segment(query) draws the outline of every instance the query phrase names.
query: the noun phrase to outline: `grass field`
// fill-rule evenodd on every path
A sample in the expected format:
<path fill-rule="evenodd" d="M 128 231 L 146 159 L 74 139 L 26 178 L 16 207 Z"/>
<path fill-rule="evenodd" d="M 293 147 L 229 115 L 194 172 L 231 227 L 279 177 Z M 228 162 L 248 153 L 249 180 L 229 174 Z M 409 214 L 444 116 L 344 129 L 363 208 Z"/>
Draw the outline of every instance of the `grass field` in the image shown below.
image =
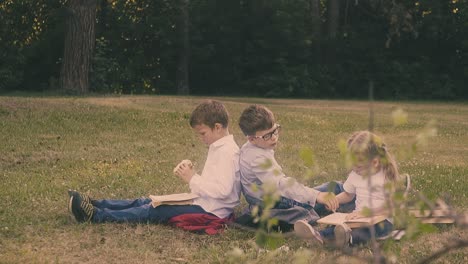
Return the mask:
<path fill-rule="evenodd" d="M 193 134 L 188 124 L 191 110 L 205 98 L 198 97 L 140 96 L 63 98 L 0 97 L 0 263 L 224 263 L 228 262 L 259 263 L 360 263 L 331 249 L 324 249 L 292 237 L 286 238 L 285 243 L 289 250 L 265 252 L 255 247 L 255 233 L 234 228 L 228 229 L 224 234 L 215 236 L 198 235 L 167 226 L 140 224 L 76 224 L 69 216 L 67 210 L 67 188 L 87 192 L 94 198 L 134 198 L 151 194 L 165 194 L 187 191 L 188 187 L 171 173 L 173 168 L 181 159 L 191 159 L 202 167 L 208 150 Z M 452 205 L 461 210 L 467 210 L 468 163 L 468 105 L 463 103 L 375 102 L 375 132 L 383 136 L 392 151 L 399 155 L 400 170 L 412 176 L 414 189 L 422 192 L 432 199 L 447 193 Z M 231 132 L 240 146 L 245 140 L 237 125 L 240 113 L 248 105 L 254 103 L 265 104 L 273 111 L 283 128 L 276 156 L 287 175 L 294 176 L 304 183 L 315 185 L 333 179 L 344 180 L 346 175 L 341 162 L 337 142 L 355 131 L 368 128 L 369 103 L 361 101 L 281 100 L 248 98 L 217 98 L 226 104 L 231 116 Z M 424 235 L 410 241 L 402 241 L 389 246 L 395 263 L 413 263 L 456 238 L 468 239 L 468 232 L 451 226 L 437 226 L 438 232 Z M 432 138 L 412 156 L 402 156 L 430 120 L 436 120 L 437 136 Z M 306 177 L 308 170 L 298 153 L 305 147 L 313 150 L 319 173 L 314 177 Z M 468 263 L 468 247 L 446 255 L 435 263 Z M 391 112 L 400 107 L 408 114 L 408 123 L 397 127 L 393 125 Z M 358 248 L 358 255 L 370 256 L 370 248 Z"/>

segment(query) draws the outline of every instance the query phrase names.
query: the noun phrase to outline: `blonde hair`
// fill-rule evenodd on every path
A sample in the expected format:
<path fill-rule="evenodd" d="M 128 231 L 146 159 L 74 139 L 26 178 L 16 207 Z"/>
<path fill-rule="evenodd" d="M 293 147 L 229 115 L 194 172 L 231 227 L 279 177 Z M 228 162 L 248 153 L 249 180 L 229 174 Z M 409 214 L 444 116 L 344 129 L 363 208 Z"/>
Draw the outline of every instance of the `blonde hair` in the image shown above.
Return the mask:
<path fill-rule="evenodd" d="M 353 156 L 354 157 L 361 155 L 368 158 L 369 161 L 377 157 L 379 158 L 381 166 L 387 181 L 392 181 L 396 182 L 399 178 L 399 174 L 397 165 L 393 156 L 388 150 L 385 144 L 381 138 L 371 132 L 367 131 L 358 131 L 351 135 L 347 142 L 347 147 Z"/>

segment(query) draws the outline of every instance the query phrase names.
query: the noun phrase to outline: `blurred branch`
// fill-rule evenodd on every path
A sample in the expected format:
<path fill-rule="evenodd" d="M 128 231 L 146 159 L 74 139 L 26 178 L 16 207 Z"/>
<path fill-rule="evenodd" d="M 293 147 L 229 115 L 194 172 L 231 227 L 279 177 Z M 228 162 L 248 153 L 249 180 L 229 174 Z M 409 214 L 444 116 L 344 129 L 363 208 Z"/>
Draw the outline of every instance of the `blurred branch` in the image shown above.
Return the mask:
<path fill-rule="evenodd" d="M 373 104 L 374 98 L 374 84 L 372 80 L 370 80 L 369 83 L 369 122 L 368 131 L 372 132 L 374 128 L 374 109 Z"/>
<path fill-rule="evenodd" d="M 454 238 L 450 240 L 450 241 L 447 245 L 438 251 L 427 257 L 417 262 L 422 264 L 431 262 L 437 259 L 451 251 L 454 250 L 466 247 L 468 247 L 468 240 L 463 240 Z"/>

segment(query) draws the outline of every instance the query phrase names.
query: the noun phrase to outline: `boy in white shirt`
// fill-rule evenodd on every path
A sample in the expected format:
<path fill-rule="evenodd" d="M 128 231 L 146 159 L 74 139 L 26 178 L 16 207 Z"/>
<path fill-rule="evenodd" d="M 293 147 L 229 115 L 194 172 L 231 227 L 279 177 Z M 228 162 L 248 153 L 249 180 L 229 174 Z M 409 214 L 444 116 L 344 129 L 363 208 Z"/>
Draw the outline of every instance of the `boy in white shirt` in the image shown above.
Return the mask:
<path fill-rule="evenodd" d="M 104 222 L 168 223 L 171 218 L 186 214 L 193 214 L 213 216 L 220 219 L 227 219 L 233 212 L 233 208 L 239 204 L 240 188 L 240 180 L 238 159 L 239 155 L 239 149 L 228 129 L 228 113 L 223 104 L 213 100 L 208 100 L 197 106 L 193 111 L 190 118 L 190 125 L 202 142 L 209 146 L 208 156 L 201 174 L 197 174 L 190 162 L 182 162 L 174 169 L 174 173 L 189 185 L 191 192 L 199 196 L 191 205 L 161 205 L 153 208 L 150 198 L 142 198 L 130 200 L 93 200 L 87 196 L 74 191 L 70 191 L 69 209 L 79 223 L 88 221 L 97 223 Z"/>

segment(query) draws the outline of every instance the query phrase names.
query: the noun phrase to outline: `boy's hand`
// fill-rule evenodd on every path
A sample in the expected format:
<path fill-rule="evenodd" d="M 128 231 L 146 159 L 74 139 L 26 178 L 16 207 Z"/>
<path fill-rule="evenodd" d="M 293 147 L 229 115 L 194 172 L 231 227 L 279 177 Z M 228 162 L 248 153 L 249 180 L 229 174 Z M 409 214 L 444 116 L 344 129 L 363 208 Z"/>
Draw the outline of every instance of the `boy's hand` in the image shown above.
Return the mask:
<path fill-rule="evenodd" d="M 195 173 L 192 162 L 189 160 L 183 160 L 175 167 L 173 172 L 179 177 L 187 183 L 189 183 L 191 179 Z"/>
<path fill-rule="evenodd" d="M 179 168 L 180 167 L 184 164 L 186 164 L 190 166 L 191 167 L 193 167 L 193 165 L 191 161 L 189 160 L 183 160 L 173 169 L 173 173 L 176 174 L 176 173 Z"/>
<path fill-rule="evenodd" d="M 320 192 L 317 196 L 317 202 L 325 205 L 326 209 L 327 209 L 334 212 L 338 209 L 339 205 L 339 202 L 334 193 L 330 192 Z"/>

